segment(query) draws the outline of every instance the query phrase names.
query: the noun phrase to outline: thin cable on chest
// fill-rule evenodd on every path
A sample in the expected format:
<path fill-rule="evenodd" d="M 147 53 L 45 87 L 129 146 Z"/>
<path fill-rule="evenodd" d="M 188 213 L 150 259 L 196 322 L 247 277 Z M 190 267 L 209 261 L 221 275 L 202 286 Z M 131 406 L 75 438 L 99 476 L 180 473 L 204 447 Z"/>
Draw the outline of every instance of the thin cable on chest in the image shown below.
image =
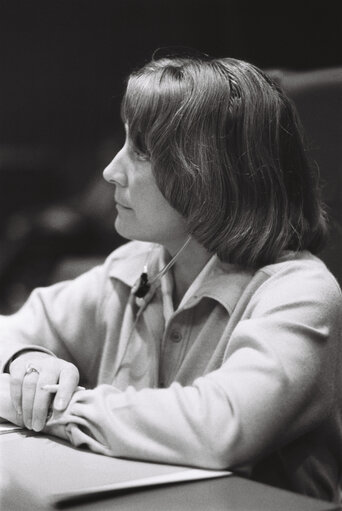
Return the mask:
<path fill-rule="evenodd" d="M 186 247 L 189 243 L 191 239 L 190 235 L 186 241 L 177 252 L 173 258 L 153 277 L 149 281 L 148 272 L 148 267 L 147 262 L 144 266 L 143 271 L 138 280 L 134 285 L 132 289 L 132 293 L 138 298 L 144 298 L 150 290 L 152 285 L 163 277 L 171 268 L 174 264 L 177 258 L 180 254 Z"/>

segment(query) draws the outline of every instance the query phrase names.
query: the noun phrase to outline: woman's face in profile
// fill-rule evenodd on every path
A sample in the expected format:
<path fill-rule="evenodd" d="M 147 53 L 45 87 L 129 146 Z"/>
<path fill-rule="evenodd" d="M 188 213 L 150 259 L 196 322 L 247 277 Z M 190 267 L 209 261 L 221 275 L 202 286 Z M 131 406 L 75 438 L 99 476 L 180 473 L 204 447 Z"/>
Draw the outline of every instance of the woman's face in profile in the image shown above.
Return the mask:
<path fill-rule="evenodd" d="M 187 237 L 187 232 L 185 220 L 165 199 L 158 188 L 153 175 L 151 163 L 147 157 L 136 151 L 129 137 L 127 127 L 125 144 L 112 161 L 106 168 L 103 173 L 105 180 L 115 185 L 115 198 L 117 213 L 115 224 L 117 232 L 125 238 L 159 243 L 165 245 L 183 243 Z"/>

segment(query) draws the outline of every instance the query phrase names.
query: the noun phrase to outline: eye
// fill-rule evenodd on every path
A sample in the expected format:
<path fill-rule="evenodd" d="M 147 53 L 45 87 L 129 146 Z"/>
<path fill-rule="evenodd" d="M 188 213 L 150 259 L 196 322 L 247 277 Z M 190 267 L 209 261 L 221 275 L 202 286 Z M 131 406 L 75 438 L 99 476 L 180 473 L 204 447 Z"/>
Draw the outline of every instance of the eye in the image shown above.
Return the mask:
<path fill-rule="evenodd" d="M 133 152 L 137 160 L 142 161 L 149 161 L 150 159 L 149 155 L 142 152 L 136 149 L 133 149 Z"/>
<path fill-rule="evenodd" d="M 140 145 L 139 142 L 135 144 L 131 139 L 128 134 L 128 129 L 127 127 L 126 138 L 126 142 L 128 143 L 128 147 L 132 156 L 134 156 L 135 159 L 139 161 L 149 161 L 150 157 L 148 153 L 141 150 L 139 148 Z"/>

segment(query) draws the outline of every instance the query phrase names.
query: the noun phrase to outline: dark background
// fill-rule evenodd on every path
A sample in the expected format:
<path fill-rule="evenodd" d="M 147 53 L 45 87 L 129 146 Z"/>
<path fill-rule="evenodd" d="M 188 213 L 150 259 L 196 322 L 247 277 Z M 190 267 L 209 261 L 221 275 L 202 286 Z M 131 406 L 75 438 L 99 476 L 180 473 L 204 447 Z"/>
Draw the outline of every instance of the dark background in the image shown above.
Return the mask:
<path fill-rule="evenodd" d="M 1 308 L 1 294 L 19 283 L 14 294 L 18 303 L 30 287 L 47 283 L 57 258 L 65 254 L 105 254 L 120 242 L 112 230 L 114 207 L 110 213 L 106 202 L 107 188 L 94 189 L 104 167 L 117 151 L 123 136 L 119 116 L 119 106 L 126 76 L 132 69 L 150 59 L 155 49 L 167 46 L 184 46 L 194 48 L 214 56 L 229 56 L 247 60 L 265 69 L 306 70 L 341 66 L 341 2 L 264 2 L 240 0 L 61 0 L 0 0 L 0 312 Z M 4 298 L 4 310 L 11 310 L 11 298 Z M 88 214 L 88 223 L 83 223 Z"/>
<path fill-rule="evenodd" d="M 156 48 L 164 46 L 190 46 L 215 56 L 230 56 L 248 60 L 264 68 L 306 69 L 335 66 L 341 63 L 341 2 L 295 2 L 278 1 L 266 4 L 258 1 L 234 0 L 34 0 L 27 1 L 2 0 L 0 15 L 1 92 L 0 97 L 0 145 L 22 147 L 32 146 L 40 150 L 31 157 L 44 160 L 44 151 L 55 149 L 50 158 L 49 168 L 64 173 L 69 185 L 67 193 L 76 191 L 91 174 L 98 171 L 97 151 L 101 142 L 115 136 L 119 124 L 118 107 L 125 78 L 132 68 L 148 60 Z"/>

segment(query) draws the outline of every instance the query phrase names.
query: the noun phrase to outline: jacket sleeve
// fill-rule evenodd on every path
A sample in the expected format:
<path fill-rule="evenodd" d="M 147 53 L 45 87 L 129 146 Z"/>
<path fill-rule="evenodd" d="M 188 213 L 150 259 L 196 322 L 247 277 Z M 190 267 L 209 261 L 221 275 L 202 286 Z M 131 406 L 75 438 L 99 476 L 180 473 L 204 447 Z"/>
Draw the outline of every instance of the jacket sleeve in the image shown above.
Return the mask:
<path fill-rule="evenodd" d="M 66 411 L 52 418 L 47 429 L 53 434 L 67 437 L 74 446 L 86 445 L 92 450 L 106 455 L 212 468 L 232 468 L 248 464 L 271 451 L 286 444 L 319 424 L 331 412 L 336 396 L 336 370 L 340 362 L 341 308 L 341 293 L 335 281 L 326 271 L 319 270 L 299 272 L 288 269 L 274 275 L 264 282 L 250 300 L 245 316 L 237 325 L 229 341 L 226 358 L 220 368 L 197 379 L 190 386 L 182 386 L 176 382 L 166 389 L 145 389 L 138 391 L 131 387 L 122 393 L 107 384 L 93 389 L 75 393 Z"/>
<path fill-rule="evenodd" d="M 96 267 L 85 274 L 72 281 L 64 282 L 45 288 L 38 288 L 34 290 L 28 300 L 18 312 L 10 316 L 0 316 L 0 363 L 1 371 L 5 370 L 12 357 L 21 351 L 29 349 L 44 351 L 55 355 L 73 363 L 78 367 L 81 373 L 86 374 L 96 356 L 96 346 L 101 349 L 101 339 L 97 325 L 98 308 L 101 304 L 101 299 L 105 279 L 103 267 Z"/>

